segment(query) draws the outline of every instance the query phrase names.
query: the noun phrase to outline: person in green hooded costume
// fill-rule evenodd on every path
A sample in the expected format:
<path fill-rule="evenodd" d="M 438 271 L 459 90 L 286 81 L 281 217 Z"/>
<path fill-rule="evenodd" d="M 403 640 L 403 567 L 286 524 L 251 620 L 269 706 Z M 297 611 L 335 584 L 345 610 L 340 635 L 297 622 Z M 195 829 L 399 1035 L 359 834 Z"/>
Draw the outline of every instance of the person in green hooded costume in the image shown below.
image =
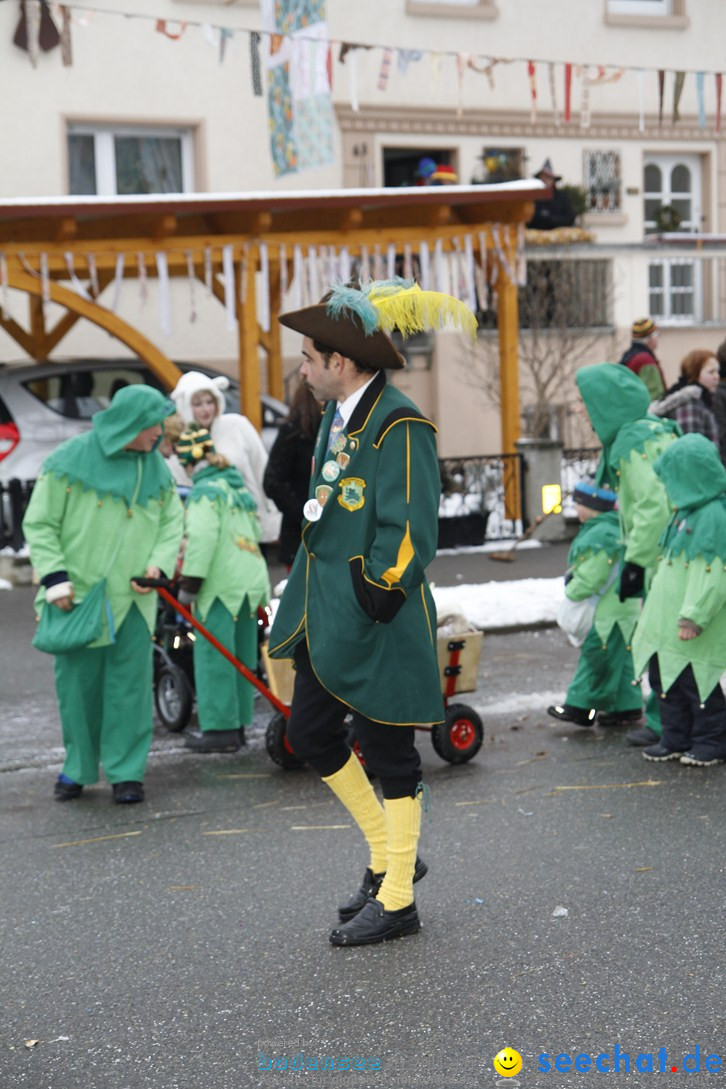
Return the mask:
<path fill-rule="evenodd" d="M 45 460 L 25 515 L 23 528 L 40 586 L 35 604 L 39 612 L 53 607 L 66 611 L 105 578 L 107 608 L 101 637 L 86 647 L 55 656 L 55 678 L 66 758 L 54 789 L 57 801 L 79 798 L 84 786 L 98 782 L 100 762 L 118 804 L 144 801 L 143 781 L 152 735 L 152 634 L 156 616 L 157 594 L 135 584 L 134 576 L 159 577 L 162 572 L 173 573 L 182 534 L 183 510 L 172 477 L 157 447 L 162 437 L 164 419 L 175 412 L 174 404 L 160 392 L 145 385 L 130 385 L 117 392 L 108 408 L 94 415 L 91 430 L 64 442 Z"/>
<path fill-rule="evenodd" d="M 714 444 L 703 435 L 692 433 L 684 436 L 653 463 L 655 472 L 664 485 L 673 513 L 661 541 L 656 572 L 635 633 L 632 652 L 638 674 L 648 666 L 651 685 L 660 696 L 662 735 L 657 743 L 642 750 L 646 759 L 656 761 L 680 760 L 683 765 L 706 766 L 726 761 L 726 700 L 719 681 L 726 667 L 726 473 Z"/>
<path fill-rule="evenodd" d="M 191 478 L 192 487 L 186 502 L 184 555 L 179 592 L 180 603 L 193 606 L 197 617 L 237 659 L 254 672 L 258 660 L 257 608 L 269 601 L 270 587 L 266 563 L 259 546 L 261 532 L 254 499 L 238 471 L 216 452 L 208 429 L 192 427 L 181 435 L 175 446 L 177 456 Z M 188 732 L 185 746 L 196 752 L 236 752 L 244 738 L 244 727 L 252 721 L 254 688 L 203 636 L 194 642 L 194 673 L 200 731 Z"/>
<path fill-rule="evenodd" d="M 628 369 L 618 364 L 605 363 L 582 367 L 576 374 L 576 383 L 592 425 L 602 444 L 602 453 L 596 475 L 596 484 L 612 488 L 617 492 L 621 531 L 625 547 L 618 588 L 620 601 L 641 597 L 653 572 L 658 554 L 658 541 L 668 521 L 670 512 L 663 484 L 653 471 L 653 463 L 681 433 L 676 422 L 647 415 L 651 397 L 644 383 Z M 631 745 L 653 744 L 661 734 L 657 701 L 651 692 L 645 707 L 646 724 L 628 733 L 626 737 Z"/>
<path fill-rule="evenodd" d="M 310 764 L 351 814 L 366 838 L 370 861 L 357 894 L 337 909 L 341 924 L 329 934 L 336 947 L 371 944 L 416 933 L 420 927 L 412 886 L 427 870 L 417 855 L 422 803 L 420 758 L 415 746 L 414 726 L 443 721 L 443 704 L 437 659 L 436 610 L 424 570 L 435 554 L 441 489 L 434 426 L 403 393 L 385 379 L 385 370 L 405 367 L 405 360 L 386 333 L 396 326 L 405 336 L 451 318 L 476 333 L 476 317 L 460 301 L 401 280 L 333 288 L 319 304 L 280 316 L 280 322 L 303 335 L 301 376 L 319 400 L 328 401 L 314 449 L 309 497 L 303 508 L 302 539 L 269 637 L 270 657 L 295 659 L 296 679 L 286 737 L 296 756 Z M 377 776 L 384 797 L 382 806 L 348 740 L 345 719 L 350 710 L 367 769 Z"/>
<path fill-rule="evenodd" d="M 573 500 L 582 526 L 569 550 L 565 594 L 568 602 L 581 603 L 573 609 L 579 621 L 582 606 L 592 625 L 588 632 L 570 633 L 566 621 L 569 609 L 558 620 L 572 642 L 581 647 L 577 668 L 563 704 L 548 707 L 548 714 L 560 722 L 571 722 L 582 727 L 592 727 L 597 719 L 601 725 L 627 725 L 642 718 L 642 696 L 640 686 L 635 684 L 630 642 L 640 610 L 640 602 L 632 597 L 621 603 L 617 590 L 617 582 L 623 551 L 614 491 L 598 487 L 589 481 L 580 481 L 573 491 Z"/>

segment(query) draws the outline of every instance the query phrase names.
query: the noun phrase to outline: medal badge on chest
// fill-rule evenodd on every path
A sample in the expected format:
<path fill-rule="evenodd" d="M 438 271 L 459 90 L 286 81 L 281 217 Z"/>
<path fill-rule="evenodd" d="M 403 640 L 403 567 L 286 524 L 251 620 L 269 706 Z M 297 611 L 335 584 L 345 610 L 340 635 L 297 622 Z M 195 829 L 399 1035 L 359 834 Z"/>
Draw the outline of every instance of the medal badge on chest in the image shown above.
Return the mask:
<path fill-rule="evenodd" d="M 337 460 L 330 460 L 325 463 L 322 468 L 322 475 L 324 480 L 330 483 L 334 482 L 340 474 L 341 468 L 339 462 L 339 458 L 343 455 L 339 454 Z"/>
<path fill-rule="evenodd" d="M 328 485 L 318 485 L 315 490 L 315 498 L 322 509 L 324 507 L 333 491 L 332 487 Z"/>
<path fill-rule="evenodd" d="M 303 515 L 308 521 L 313 522 L 319 520 L 322 514 L 322 507 L 318 500 L 313 498 L 306 501 L 303 508 Z"/>

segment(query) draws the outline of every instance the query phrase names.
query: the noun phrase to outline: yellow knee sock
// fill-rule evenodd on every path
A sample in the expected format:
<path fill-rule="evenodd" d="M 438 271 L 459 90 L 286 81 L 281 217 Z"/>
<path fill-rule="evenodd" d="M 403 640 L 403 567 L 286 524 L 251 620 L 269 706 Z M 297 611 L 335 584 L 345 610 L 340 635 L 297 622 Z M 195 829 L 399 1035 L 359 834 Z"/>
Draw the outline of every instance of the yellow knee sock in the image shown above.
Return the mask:
<path fill-rule="evenodd" d="M 387 847 L 388 863 L 385 876 L 376 898 L 381 901 L 385 910 L 393 911 L 408 907 L 414 901 L 413 888 L 413 880 L 421 822 L 421 798 L 404 797 L 395 799 L 384 799 L 387 830 Z"/>
<path fill-rule="evenodd" d="M 386 852 L 387 832 L 386 815 L 356 754 L 352 754 L 346 764 L 338 771 L 323 779 L 350 813 L 363 833 L 370 850 L 370 867 L 373 873 L 380 873 L 386 870 L 387 857 Z"/>

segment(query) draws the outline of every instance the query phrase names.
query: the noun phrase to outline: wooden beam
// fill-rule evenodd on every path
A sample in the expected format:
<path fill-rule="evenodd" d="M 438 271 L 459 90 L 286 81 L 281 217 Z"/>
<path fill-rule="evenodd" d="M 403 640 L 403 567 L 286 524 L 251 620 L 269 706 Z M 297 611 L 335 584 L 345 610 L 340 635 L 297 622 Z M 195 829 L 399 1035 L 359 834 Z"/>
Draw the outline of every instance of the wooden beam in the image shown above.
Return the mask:
<path fill-rule="evenodd" d="M 33 340 L 26 330 L 21 327 L 14 319 L 0 316 L 0 326 L 22 349 L 28 355 L 33 357 Z"/>
<path fill-rule="evenodd" d="M 511 282 L 505 270 L 500 264 L 498 282 L 498 329 L 499 341 L 502 449 L 505 454 L 516 453 L 516 441 L 520 436 L 520 419 L 518 357 L 518 291 L 516 283 Z M 505 484 L 505 506 L 507 519 L 515 519 L 520 516 L 517 482 L 513 474 Z"/>

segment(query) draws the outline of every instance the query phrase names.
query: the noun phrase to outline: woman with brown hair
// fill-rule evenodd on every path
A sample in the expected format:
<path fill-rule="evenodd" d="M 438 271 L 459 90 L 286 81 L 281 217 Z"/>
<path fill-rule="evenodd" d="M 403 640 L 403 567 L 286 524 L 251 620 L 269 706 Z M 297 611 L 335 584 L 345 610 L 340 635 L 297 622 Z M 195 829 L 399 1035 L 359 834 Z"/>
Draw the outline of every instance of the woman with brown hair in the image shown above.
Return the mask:
<path fill-rule="evenodd" d="M 713 396 L 719 384 L 719 362 L 714 352 L 707 349 L 697 349 L 688 353 L 682 361 L 680 379 L 669 388 L 661 399 L 652 405 L 650 411 L 659 416 L 665 416 L 676 421 L 684 433 L 694 432 L 702 434 L 713 441 L 720 452 L 719 432 L 715 414 Z"/>

